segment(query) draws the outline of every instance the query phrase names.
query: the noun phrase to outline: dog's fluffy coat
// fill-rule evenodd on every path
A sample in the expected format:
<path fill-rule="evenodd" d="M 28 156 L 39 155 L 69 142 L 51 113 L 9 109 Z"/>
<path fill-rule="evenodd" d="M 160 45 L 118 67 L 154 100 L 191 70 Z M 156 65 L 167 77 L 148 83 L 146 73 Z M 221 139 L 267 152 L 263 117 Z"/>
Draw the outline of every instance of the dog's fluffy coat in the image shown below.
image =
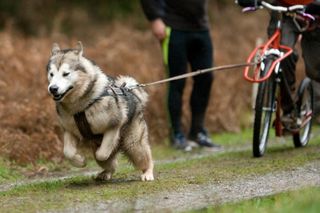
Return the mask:
<path fill-rule="evenodd" d="M 59 121 L 64 131 L 64 154 L 75 166 L 82 167 L 86 166 L 86 161 L 77 148 L 80 140 L 85 140 L 78 127 L 73 115 L 83 111 L 93 134 L 102 135 L 101 140 L 97 142 L 88 141 L 93 148 L 96 161 L 104 169 L 98 176 L 99 179 L 107 180 L 111 178 L 116 168 L 116 156 L 119 151 L 123 151 L 137 169 L 142 170 L 141 180 L 153 180 L 153 164 L 151 152 L 148 140 L 148 135 L 147 126 L 143 115 L 143 111 L 147 101 L 147 93 L 142 89 L 127 90 L 123 85 L 128 86 L 138 84 L 133 78 L 125 76 L 121 76 L 115 79 L 103 73 L 94 63 L 83 56 L 83 48 L 80 41 L 75 49 L 60 49 L 58 45 L 54 43 L 47 68 L 47 72 L 49 84 L 48 90 L 55 101 Z M 115 92 L 111 95 L 104 95 L 107 88 L 115 88 L 123 90 L 126 94 L 119 94 Z"/>

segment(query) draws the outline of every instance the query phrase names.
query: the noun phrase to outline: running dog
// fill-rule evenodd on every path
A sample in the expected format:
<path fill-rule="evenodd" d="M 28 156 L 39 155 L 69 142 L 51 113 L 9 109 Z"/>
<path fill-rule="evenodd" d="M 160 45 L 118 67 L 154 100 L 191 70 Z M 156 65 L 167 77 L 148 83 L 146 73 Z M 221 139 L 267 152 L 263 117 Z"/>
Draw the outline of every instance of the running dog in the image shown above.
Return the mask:
<path fill-rule="evenodd" d="M 137 169 L 142 170 L 141 181 L 150 181 L 154 179 L 153 174 L 153 164 L 150 146 L 148 139 L 148 132 L 146 123 L 143 113 L 148 97 L 147 93 L 141 88 L 130 90 L 130 86 L 138 84 L 133 78 L 126 76 L 121 76 L 114 78 L 103 73 L 101 69 L 90 60 L 83 56 L 83 46 L 79 41 L 77 47 L 73 49 L 60 49 L 59 44 L 53 44 L 47 68 L 48 86 L 48 91 L 55 102 L 59 122 L 64 132 L 63 138 L 64 142 L 64 155 L 75 167 L 82 167 L 86 166 L 86 159 L 79 151 L 77 147 L 80 141 L 89 142 L 93 148 L 95 159 L 99 166 L 103 168 L 102 172 L 98 174 L 97 179 L 104 180 L 110 180 L 115 171 L 117 162 L 115 157 L 120 150 L 125 154 Z"/>

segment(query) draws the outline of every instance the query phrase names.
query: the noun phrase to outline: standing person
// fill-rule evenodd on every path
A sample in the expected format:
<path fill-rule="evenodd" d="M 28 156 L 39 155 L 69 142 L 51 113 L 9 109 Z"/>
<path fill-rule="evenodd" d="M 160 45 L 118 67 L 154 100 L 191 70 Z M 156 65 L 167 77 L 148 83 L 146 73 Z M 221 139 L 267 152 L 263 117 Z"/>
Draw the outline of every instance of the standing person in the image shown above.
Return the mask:
<path fill-rule="evenodd" d="M 188 63 L 190 64 L 192 71 L 208 68 L 213 66 L 213 47 L 210 34 L 207 11 L 207 0 L 141 0 L 142 7 L 145 14 L 151 25 L 151 29 L 154 35 L 160 42 L 162 46 L 163 58 L 169 77 L 183 74 L 187 72 Z M 211 87 L 213 80 L 213 73 L 206 73 L 193 77 L 193 88 L 190 101 L 192 120 L 190 130 L 188 137 L 198 145 L 202 147 L 208 147 L 212 148 L 220 146 L 213 143 L 204 127 L 205 115 L 209 100 Z M 185 84 L 185 79 L 180 80 L 169 82 L 168 101 L 168 106 L 171 128 L 171 142 L 174 147 L 180 149 L 190 149 L 185 135 L 182 130 L 181 120 L 182 112 L 182 97 Z"/>
<path fill-rule="evenodd" d="M 319 61 L 320 50 L 320 0 L 265 0 L 275 5 L 288 6 L 299 4 L 306 5 L 306 13 L 314 15 L 316 19 L 306 31 L 300 32 L 291 16 L 283 15 L 281 44 L 291 47 L 295 51 L 291 55 L 283 60 L 280 66 L 286 77 L 293 93 L 295 89 L 296 77 L 295 70 L 296 72 L 296 64 L 298 60 L 298 55 L 295 46 L 298 40 L 300 34 L 302 34 L 301 46 L 302 48 L 302 54 L 305 64 L 306 73 L 308 77 L 320 83 L 320 59 Z M 293 122 L 291 113 L 293 109 L 287 94 L 286 89 L 281 89 L 281 102 L 283 111 L 282 122 L 288 125 Z M 277 12 L 271 12 L 271 16 L 268 28 L 268 35 L 271 36 L 276 28 Z M 245 7 L 256 7 L 261 4 L 261 0 L 238 0 L 238 5 Z M 282 88 L 284 85 L 280 84 Z M 314 92 L 318 94 L 318 91 Z"/>

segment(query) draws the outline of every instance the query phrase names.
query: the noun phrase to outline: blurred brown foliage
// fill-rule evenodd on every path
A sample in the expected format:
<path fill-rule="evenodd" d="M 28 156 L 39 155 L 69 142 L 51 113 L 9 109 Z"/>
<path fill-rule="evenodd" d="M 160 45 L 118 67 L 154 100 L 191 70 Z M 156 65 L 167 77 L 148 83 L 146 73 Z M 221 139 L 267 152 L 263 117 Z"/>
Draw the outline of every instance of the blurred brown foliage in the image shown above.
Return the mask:
<path fill-rule="evenodd" d="M 39 159 L 45 159 L 59 162 L 62 158 L 62 150 L 61 131 L 57 122 L 54 103 L 47 93 L 47 82 L 45 69 L 53 42 L 58 42 L 62 48 L 73 47 L 79 39 L 83 42 L 85 49 L 84 55 L 93 60 L 107 73 L 114 76 L 121 74 L 133 76 L 141 83 L 156 81 L 166 77 L 163 67 L 159 45 L 152 35 L 145 20 L 138 27 L 129 20 L 112 21 L 98 27 L 91 25 L 86 16 L 80 16 L 75 31 L 70 35 L 66 35 L 58 28 L 48 35 L 32 37 L 17 33 L 15 26 L 7 25 L 0 35 L 0 154 L 19 163 L 35 163 Z M 255 45 L 256 38 L 265 36 L 268 15 L 263 12 L 247 15 L 243 15 L 235 5 L 224 6 L 213 4 L 210 7 L 212 23 L 212 34 L 214 42 L 216 66 L 244 62 L 248 54 Z M 212 96 L 207 114 L 206 125 L 210 132 L 232 131 L 236 132 L 250 124 L 250 107 L 251 85 L 242 79 L 242 69 L 215 73 L 215 82 L 211 91 Z M 163 143 L 168 134 L 166 103 L 166 85 L 151 86 L 146 89 L 150 96 L 150 100 L 147 109 L 146 116 L 150 132 L 150 140 L 152 144 Z M 184 114 L 183 123 L 186 131 L 188 130 L 190 121 L 189 104 L 189 96 L 192 86 L 192 80 L 188 78 L 188 82 L 184 97 Z M 76 8 L 77 14 L 85 14 L 85 12 Z"/>

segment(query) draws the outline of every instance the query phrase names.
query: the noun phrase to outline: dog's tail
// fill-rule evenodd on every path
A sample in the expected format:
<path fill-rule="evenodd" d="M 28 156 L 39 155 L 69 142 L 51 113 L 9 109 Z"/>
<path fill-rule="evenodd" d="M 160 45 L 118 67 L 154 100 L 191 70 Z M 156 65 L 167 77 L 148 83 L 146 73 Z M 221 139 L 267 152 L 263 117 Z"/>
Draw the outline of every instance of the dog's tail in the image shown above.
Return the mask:
<path fill-rule="evenodd" d="M 117 86 L 121 86 L 125 84 L 126 87 L 129 87 L 137 85 L 138 83 L 134 78 L 127 76 L 119 76 L 115 81 L 115 82 Z M 148 100 L 148 95 L 146 91 L 143 88 L 139 87 L 141 88 L 136 88 L 130 91 L 137 96 L 143 106 L 146 106 L 146 104 Z"/>

